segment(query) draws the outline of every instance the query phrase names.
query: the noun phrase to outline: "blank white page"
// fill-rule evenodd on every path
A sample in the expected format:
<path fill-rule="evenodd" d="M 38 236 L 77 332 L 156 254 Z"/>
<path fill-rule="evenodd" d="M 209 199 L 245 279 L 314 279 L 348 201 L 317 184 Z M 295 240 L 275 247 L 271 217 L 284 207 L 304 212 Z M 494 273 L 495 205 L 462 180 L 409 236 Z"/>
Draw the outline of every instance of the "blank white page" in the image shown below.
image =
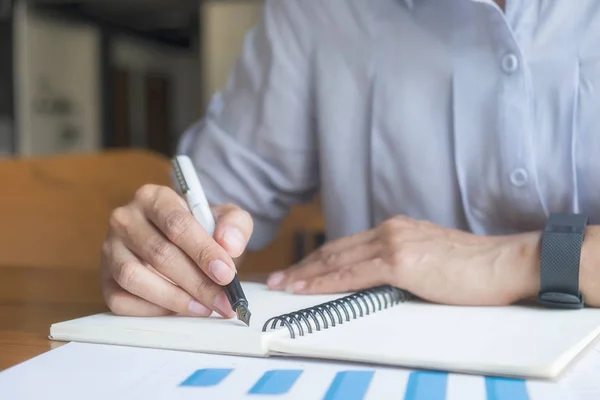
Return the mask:
<path fill-rule="evenodd" d="M 335 299 L 340 295 L 299 296 L 284 292 L 270 291 L 264 284 L 241 282 L 252 313 L 250 328 L 236 319 L 224 319 L 215 314 L 209 318 L 199 318 L 179 316 L 151 317 L 131 317 L 117 316 L 111 313 L 98 314 L 51 325 L 50 338 L 55 340 L 136 346 L 143 347 L 217 353 L 255 355 L 266 355 L 269 338 L 279 332 L 262 333 L 263 324 L 270 318 L 285 313 L 308 307 Z"/>
<path fill-rule="evenodd" d="M 553 310 L 522 306 L 500 307 L 459 307 L 435 305 L 417 302 L 409 302 L 339 325 L 334 328 L 293 339 L 286 337 L 275 337 L 270 345 L 272 352 L 299 356 L 379 363 L 409 367 L 494 375 L 509 375 L 526 377 L 553 378 L 586 346 L 600 333 L 600 309 L 568 310 Z"/>

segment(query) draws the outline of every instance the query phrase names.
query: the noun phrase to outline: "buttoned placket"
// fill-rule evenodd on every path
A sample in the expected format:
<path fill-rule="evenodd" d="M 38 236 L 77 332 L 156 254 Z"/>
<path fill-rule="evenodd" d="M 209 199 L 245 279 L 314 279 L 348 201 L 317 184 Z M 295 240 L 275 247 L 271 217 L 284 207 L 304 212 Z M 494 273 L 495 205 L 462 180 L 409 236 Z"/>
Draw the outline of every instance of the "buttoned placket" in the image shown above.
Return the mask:
<path fill-rule="evenodd" d="M 504 221 L 507 215 L 514 219 L 522 215 L 532 215 L 535 220 L 544 210 L 537 187 L 533 144 L 534 140 L 532 94 L 529 72 L 525 57 L 507 18 L 492 1 L 474 0 L 470 4 L 462 2 L 462 7 L 486 7 L 488 25 L 484 26 L 482 20 L 474 21 L 458 14 L 455 27 L 454 52 L 456 56 L 454 72 L 454 114 L 455 154 L 464 205 L 471 228 L 476 232 L 503 231 L 503 226 L 514 225 L 514 221 Z M 520 208 L 512 210 L 502 209 L 504 203 L 518 204 Z M 466 9 L 465 14 L 472 15 L 472 9 Z M 474 39 L 482 36 L 489 41 Z"/>

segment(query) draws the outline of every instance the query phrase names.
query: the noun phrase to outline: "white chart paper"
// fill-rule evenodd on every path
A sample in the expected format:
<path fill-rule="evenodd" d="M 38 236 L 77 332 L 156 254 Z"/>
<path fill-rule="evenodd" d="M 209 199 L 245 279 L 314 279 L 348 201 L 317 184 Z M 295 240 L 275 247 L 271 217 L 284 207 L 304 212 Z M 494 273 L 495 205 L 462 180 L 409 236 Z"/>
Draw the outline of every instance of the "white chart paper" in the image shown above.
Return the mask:
<path fill-rule="evenodd" d="M 322 399 L 326 400 L 381 399 L 391 398 L 409 400 L 509 400 L 598 399 L 600 392 L 598 378 L 600 353 L 594 352 L 597 358 L 588 357 L 562 382 L 531 381 L 420 371 L 356 364 L 275 358 L 250 358 L 103 345 L 70 343 L 10 369 L 0 373 L 0 398 L 15 400 L 126 399 L 139 400 L 166 399 L 180 400 L 195 399 Z M 577 397 L 568 395 L 575 386 L 585 389 L 579 393 L 588 397 Z"/>

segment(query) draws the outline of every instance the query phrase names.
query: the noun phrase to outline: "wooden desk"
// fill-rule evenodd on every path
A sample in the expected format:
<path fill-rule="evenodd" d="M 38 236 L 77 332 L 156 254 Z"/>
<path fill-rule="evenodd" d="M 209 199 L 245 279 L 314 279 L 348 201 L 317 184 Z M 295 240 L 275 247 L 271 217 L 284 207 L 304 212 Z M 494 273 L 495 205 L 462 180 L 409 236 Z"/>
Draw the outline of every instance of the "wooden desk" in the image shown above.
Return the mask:
<path fill-rule="evenodd" d="M 77 270 L 15 267 L 15 268 L 0 267 L 0 370 L 6 369 L 64 344 L 48 340 L 49 328 L 52 323 L 84 316 L 95 313 L 107 311 L 100 294 L 97 272 L 88 270 Z M 245 274 L 240 270 L 240 275 L 243 280 L 256 281 L 265 281 L 266 274 Z"/>

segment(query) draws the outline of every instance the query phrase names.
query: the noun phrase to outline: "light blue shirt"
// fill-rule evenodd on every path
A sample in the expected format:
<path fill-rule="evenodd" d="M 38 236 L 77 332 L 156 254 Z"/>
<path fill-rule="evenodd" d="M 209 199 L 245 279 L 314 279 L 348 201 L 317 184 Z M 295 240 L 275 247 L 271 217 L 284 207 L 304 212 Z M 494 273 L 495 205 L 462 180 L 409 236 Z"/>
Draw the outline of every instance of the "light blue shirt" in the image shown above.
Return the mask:
<path fill-rule="evenodd" d="M 291 206 L 307 200 L 321 190 L 329 240 L 368 229 L 399 213 L 480 234 L 502 234 L 542 229 L 549 211 L 586 212 L 594 224 L 600 215 L 600 0 L 508 0 L 505 13 L 491 0 L 267 0 L 263 20 L 248 34 L 242 55 L 224 91 L 215 95 L 205 118 L 183 135 L 179 150 L 192 156 L 211 202 L 234 202 L 249 211 L 255 219 L 255 230 L 249 249 L 260 249 L 270 241 Z"/>

